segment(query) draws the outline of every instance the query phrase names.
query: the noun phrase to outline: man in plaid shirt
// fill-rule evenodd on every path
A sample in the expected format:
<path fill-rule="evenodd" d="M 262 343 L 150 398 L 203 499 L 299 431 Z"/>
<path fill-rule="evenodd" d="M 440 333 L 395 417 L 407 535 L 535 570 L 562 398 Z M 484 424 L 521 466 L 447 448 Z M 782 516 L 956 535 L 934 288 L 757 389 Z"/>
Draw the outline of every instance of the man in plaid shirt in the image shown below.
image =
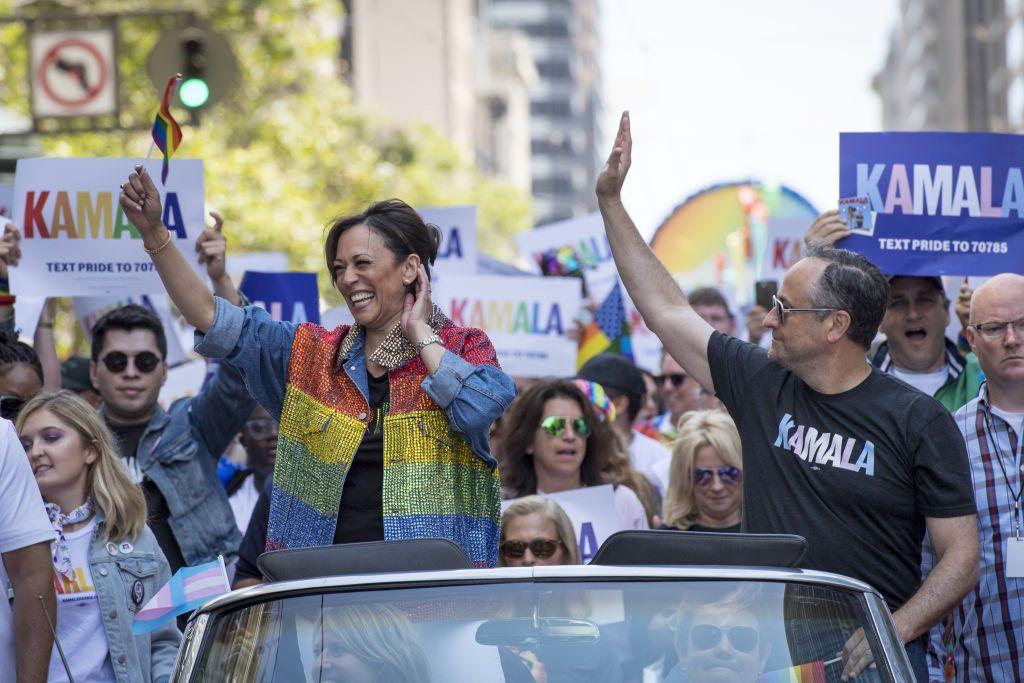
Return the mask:
<path fill-rule="evenodd" d="M 994 277 L 976 290 L 971 303 L 971 324 L 966 330 L 967 339 L 978 358 L 986 379 L 977 396 L 953 415 L 967 443 L 977 504 L 981 554 L 979 582 L 954 611 L 953 653 L 956 681 L 1024 681 L 1024 502 L 1021 497 L 1023 475 L 1021 458 L 1024 447 L 1024 276 L 1005 274 Z"/>

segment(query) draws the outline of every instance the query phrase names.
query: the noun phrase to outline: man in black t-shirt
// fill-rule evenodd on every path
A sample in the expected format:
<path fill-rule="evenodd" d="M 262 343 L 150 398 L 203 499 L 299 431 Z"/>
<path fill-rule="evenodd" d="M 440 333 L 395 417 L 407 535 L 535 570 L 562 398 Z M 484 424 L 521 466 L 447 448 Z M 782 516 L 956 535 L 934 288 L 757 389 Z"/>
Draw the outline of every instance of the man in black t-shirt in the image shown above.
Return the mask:
<path fill-rule="evenodd" d="M 918 676 L 927 676 L 921 637 L 976 583 L 978 563 L 976 517 L 965 445 L 949 415 L 937 401 L 870 367 L 864 357 L 884 314 L 889 289 L 885 277 L 863 257 L 843 250 L 821 248 L 793 266 L 782 281 L 776 303 L 763 322 L 773 335 L 770 352 L 716 332 L 693 310 L 673 279 L 646 245 L 621 202 L 621 187 L 630 164 L 631 148 L 628 113 L 623 115 L 613 151 L 596 184 L 599 205 L 620 277 L 648 325 L 685 370 L 722 400 L 740 429 L 744 462 L 743 528 L 748 532 L 801 534 L 809 541 L 804 567 L 838 572 L 866 581 L 880 591 L 894 612 L 894 621 Z M 852 676 L 871 663 L 871 653 L 861 633 L 853 634 L 841 649 L 844 676 Z M 921 543 L 927 527 L 940 560 L 923 584 L 920 575 Z M 834 657 L 834 652 L 814 652 L 814 659 Z"/>

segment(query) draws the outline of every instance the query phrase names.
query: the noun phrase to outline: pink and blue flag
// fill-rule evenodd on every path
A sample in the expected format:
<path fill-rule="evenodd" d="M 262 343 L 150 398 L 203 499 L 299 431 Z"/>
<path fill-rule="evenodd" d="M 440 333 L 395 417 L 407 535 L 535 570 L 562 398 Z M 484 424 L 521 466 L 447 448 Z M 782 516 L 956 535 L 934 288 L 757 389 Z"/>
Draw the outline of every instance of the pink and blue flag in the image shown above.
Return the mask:
<path fill-rule="evenodd" d="M 171 577 L 170 581 L 155 594 L 135 616 L 132 628 L 133 634 L 138 635 L 149 632 L 173 620 L 179 615 L 192 611 L 208 600 L 231 591 L 223 560 L 221 556 L 215 561 L 194 567 L 182 567 Z"/>

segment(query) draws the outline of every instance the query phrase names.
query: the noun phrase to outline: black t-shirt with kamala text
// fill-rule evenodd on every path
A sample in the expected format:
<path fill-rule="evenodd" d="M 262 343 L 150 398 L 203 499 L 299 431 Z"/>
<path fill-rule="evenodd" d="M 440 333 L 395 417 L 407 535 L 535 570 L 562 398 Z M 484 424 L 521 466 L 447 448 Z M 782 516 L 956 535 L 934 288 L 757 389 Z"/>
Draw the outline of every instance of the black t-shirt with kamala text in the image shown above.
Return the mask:
<path fill-rule="evenodd" d="M 708 358 L 715 391 L 735 420 L 743 444 L 743 529 L 750 533 L 795 533 L 807 538 L 808 546 L 802 567 L 839 573 L 865 581 L 879 590 L 893 610 L 903 605 L 921 585 L 921 546 L 925 531 L 925 517 L 954 517 L 976 513 L 966 446 L 950 414 L 936 400 L 875 369 L 861 384 L 843 393 L 828 395 L 813 390 L 796 375 L 770 359 L 764 349 L 717 332 L 709 339 Z"/>

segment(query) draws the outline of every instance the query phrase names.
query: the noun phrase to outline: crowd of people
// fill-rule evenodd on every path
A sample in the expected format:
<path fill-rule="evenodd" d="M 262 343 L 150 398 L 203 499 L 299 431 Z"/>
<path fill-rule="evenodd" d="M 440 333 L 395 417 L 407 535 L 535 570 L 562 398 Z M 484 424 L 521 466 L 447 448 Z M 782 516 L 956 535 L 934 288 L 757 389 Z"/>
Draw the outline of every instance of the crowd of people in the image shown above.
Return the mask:
<path fill-rule="evenodd" d="M 219 230 L 206 230 L 196 246 L 214 289 L 209 290 L 163 226 L 160 193 L 141 166 L 123 184 L 120 201 L 179 312 L 196 330 L 196 352 L 212 360 L 209 379 L 195 395 L 163 409 L 157 397 L 167 377 L 167 331 L 152 310 L 131 304 L 106 313 L 91 329 L 91 356 L 60 362 L 54 346 L 52 305 L 44 308 L 32 345 L 17 340 L 9 296 L 0 313 L 0 415 L 5 418 L 0 466 L 0 579 L 9 600 L 0 610 L 0 680 L 165 681 L 181 639 L 179 622 L 137 637 L 131 618 L 179 568 L 226 558 L 237 589 L 263 581 L 255 559 L 267 550 L 425 537 L 450 538 L 477 567 L 579 564 L 582 556 L 573 523 L 550 495 L 611 484 L 617 513 L 626 529 L 800 534 L 809 541 L 804 566 L 849 575 L 875 586 L 887 602 L 919 681 L 953 666 L 957 680 L 1019 680 L 1024 671 L 1024 578 L 1007 555 L 1020 532 L 1021 449 L 1024 442 L 1024 276 L 1003 274 L 950 302 L 939 278 L 884 274 L 862 256 L 832 246 L 850 232 L 836 211 L 825 212 L 806 232 L 806 256 L 787 272 L 770 309 L 753 308 L 741 333 L 727 300 L 714 288 L 684 293 L 646 245 L 620 200 L 633 146 L 626 114 L 598 184 L 597 197 L 620 278 L 648 326 L 665 344 L 658 377 L 619 354 L 591 357 L 573 377 L 530 379 L 506 376 L 485 333 L 453 324 L 431 300 L 431 273 L 441 234 L 400 200 L 382 201 L 328 226 L 324 263 L 356 322 L 333 329 L 279 321 L 246 300 L 227 277 L 225 240 Z M 844 676 L 854 676 L 871 664 L 870 648 L 862 635 L 815 638 L 815 658 L 842 656 Z M 686 626 L 698 615 L 710 620 L 722 607 L 710 603 L 674 616 L 677 657 L 686 662 L 701 640 Z M 0 268 L 18 267 L 17 231 L 10 229 L 0 242 Z M 957 340 L 945 338 L 952 309 L 963 331 Z M 767 653 L 745 650 L 751 668 Z"/>

